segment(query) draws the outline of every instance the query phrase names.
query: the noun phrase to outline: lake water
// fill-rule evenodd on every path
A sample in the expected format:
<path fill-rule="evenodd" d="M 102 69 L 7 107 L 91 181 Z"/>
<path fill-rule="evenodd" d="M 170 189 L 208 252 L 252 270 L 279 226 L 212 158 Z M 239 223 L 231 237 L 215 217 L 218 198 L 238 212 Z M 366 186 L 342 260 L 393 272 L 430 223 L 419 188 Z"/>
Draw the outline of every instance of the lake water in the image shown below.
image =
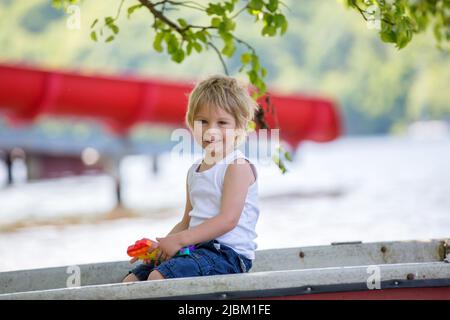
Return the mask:
<path fill-rule="evenodd" d="M 358 240 L 366 242 L 450 237 L 450 139 L 423 141 L 408 138 L 376 137 L 351 138 L 346 137 L 327 144 L 307 143 L 300 146 L 287 174 L 282 175 L 274 165 L 268 167 L 258 164 L 260 199 L 260 219 L 257 225 L 258 249 L 317 245 Z M 160 172 L 156 176 L 151 173 L 151 160 L 145 157 L 135 156 L 126 158 L 121 167 L 124 178 L 124 201 L 126 206 L 139 212 L 139 217 L 52 226 L 34 226 L 0 232 L 0 271 L 122 260 L 127 260 L 126 247 L 139 238 L 164 236 L 182 216 L 185 197 L 184 187 L 186 172 L 192 162 L 172 158 L 167 154 L 160 157 Z M 62 217 L 83 216 L 88 218 L 111 210 L 114 206 L 114 186 L 109 176 L 72 178 L 13 186 L 0 191 L 0 227 L 22 221 L 57 220 Z"/>

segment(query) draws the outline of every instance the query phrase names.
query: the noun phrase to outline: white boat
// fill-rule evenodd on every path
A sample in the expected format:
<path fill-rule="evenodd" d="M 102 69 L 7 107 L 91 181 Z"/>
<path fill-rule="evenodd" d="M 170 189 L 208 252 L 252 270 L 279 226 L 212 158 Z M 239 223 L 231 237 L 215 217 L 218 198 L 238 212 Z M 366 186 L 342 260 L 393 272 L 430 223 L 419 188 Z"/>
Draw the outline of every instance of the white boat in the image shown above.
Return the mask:
<path fill-rule="evenodd" d="M 253 267 L 248 273 L 124 283 L 120 282 L 132 266 L 125 261 L 7 272 L 0 273 L 0 299 L 193 299 L 373 299 L 450 299 L 450 239 L 425 240 L 364 243 L 359 242 L 333 243 L 331 245 L 262 250 L 257 251 Z M 80 282 L 73 281 L 78 274 Z"/>

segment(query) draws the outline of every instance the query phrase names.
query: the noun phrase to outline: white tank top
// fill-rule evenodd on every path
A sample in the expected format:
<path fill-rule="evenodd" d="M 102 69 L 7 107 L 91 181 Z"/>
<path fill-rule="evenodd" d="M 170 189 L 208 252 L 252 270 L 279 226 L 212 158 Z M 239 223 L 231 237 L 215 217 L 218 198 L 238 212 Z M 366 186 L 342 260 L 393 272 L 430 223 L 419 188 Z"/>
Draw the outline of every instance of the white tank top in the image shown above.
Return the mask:
<path fill-rule="evenodd" d="M 219 214 L 225 173 L 229 164 L 236 159 L 243 158 L 249 162 L 253 171 L 255 178 L 255 182 L 249 186 L 243 210 L 237 226 L 225 234 L 216 238 L 217 241 L 232 248 L 238 253 L 252 260 L 255 258 L 255 252 L 257 245 L 254 240 L 257 236 L 255 229 L 259 214 L 257 175 L 256 168 L 239 149 L 235 149 L 212 167 L 202 172 L 196 172 L 203 159 L 197 159 L 188 171 L 188 187 L 191 204 L 193 209 L 189 212 L 190 218 L 189 229 L 194 227 L 200 224 L 206 220 Z"/>

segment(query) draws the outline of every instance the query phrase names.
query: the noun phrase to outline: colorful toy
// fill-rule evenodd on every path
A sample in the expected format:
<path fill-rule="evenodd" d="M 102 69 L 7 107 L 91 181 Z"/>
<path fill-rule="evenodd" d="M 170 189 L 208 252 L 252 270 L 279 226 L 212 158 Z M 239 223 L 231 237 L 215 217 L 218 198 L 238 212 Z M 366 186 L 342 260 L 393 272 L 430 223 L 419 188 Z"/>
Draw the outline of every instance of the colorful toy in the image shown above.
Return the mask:
<path fill-rule="evenodd" d="M 155 247 L 155 242 L 147 238 L 143 238 L 143 239 L 136 241 L 134 245 L 129 246 L 127 250 L 127 254 L 131 257 L 140 259 L 141 260 L 148 260 L 155 261 L 157 257 L 159 252 L 158 248 L 149 253 L 148 251 L 152 246 Z M 175 256 L 189 255 L 195 249 L 195 245 L 191 245 L 186 247 L 181 248 Z"/>

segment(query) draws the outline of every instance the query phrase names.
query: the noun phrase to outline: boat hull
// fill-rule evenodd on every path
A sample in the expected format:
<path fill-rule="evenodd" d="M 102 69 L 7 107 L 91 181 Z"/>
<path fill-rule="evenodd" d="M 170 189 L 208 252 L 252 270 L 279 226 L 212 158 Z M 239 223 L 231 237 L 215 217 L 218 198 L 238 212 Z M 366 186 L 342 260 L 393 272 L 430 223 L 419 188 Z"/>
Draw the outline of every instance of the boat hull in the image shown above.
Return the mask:
<path fill-rule="evenodd" d="M 108 263 L 6 272 L 0 274 L 0 299 L 144 299 L 158 300 L 203 299 L 254 299 L 315 300 L 324 299 L 347 300 L 402 300 L 406 299 L 423 300 L 433 299 L 450 300 L 450 271 L 448 238 L 425 241 L 388 242 L 370 243 L 340 243 L 327 246 L 275 249 L 257 251 L 254 265 L 249 273 L 219 275 L 124 283 L 120 283 L 131 267 L 127 261 L 121 261 Z M 69 280 L 76 276 L 74 270 L 79 276 L 77 287 Z"/>
<path fill-rule="evenodd" d="M 450 300 L 450 286 L 446 287 L 430 288 L 410 288 L 388 289 L 383 289 L 367 291 L 339 292 L 316 294 L 285 296 L 262 298 L 258 299 L 281 300 Z"/>

